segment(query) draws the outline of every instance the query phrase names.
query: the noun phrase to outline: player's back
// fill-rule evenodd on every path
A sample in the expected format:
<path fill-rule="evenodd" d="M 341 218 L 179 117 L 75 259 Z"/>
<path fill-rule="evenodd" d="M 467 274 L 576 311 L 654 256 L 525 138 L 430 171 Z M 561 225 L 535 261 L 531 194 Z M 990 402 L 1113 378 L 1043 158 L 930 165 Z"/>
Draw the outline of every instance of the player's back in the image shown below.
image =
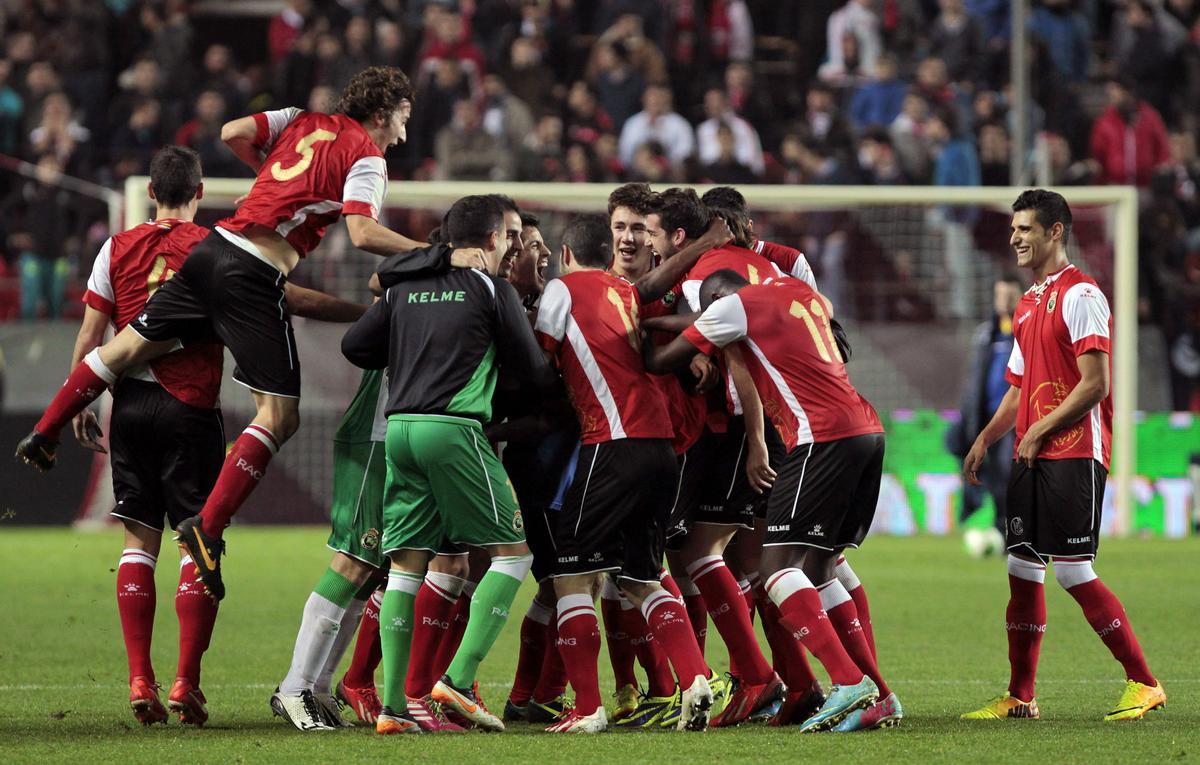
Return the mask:
<path fill-rule="evenodd" d="M 761 255 L 774 264 L 784 273 L 805 282 L 813 289 L 817 289 L 815 277 L 807 260 L 802 252 L 794 248 L 777 243 L 758 239 L 753 246 L 753 251 Z"/>
<path fill-rule="evenodd" d="M 733 270 L 752 284 L 760 284 L 768 279 L 783 275 L 779 268 L 764 256 L 756 252 L 731 244 L 727 244 L 704 253 L 685 277 L 682 284 L 684 297 L 693 311 L 700 310 L 700 286 L 704 279 L 719 270 Z"/>
<path fill-rule="evenodd" d="M 268 151 L 247 198 L 234 214 L 216 224 L 233 231 L 241 231 L 254 224 L 277 231 L 302 257 L 318 245 L 327 227 L 343 214 L 362 214 L 376 219 L 379 211 L 366 202 L 344 202 L 345 198 L 368 198 L 369 194 L 350 195 L 352 183 L 379 188 L 386 184 L 386 168 L 382 153 L 361 124 L 342 114 L 333 115 L 290 108 L 253 115 L 260 130 L 255 143 Z"/>

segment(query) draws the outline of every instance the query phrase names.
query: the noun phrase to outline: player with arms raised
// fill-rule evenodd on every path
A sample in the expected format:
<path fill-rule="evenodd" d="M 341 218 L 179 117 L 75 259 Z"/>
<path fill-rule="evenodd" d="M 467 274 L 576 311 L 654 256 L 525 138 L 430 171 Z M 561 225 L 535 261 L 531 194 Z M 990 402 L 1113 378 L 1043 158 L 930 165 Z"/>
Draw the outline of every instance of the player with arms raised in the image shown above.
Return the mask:
<path fill-rule="evenodd" d="M 1149 669 L 1121 601 L 1100 581 L 1092 566 L 1098 549 L 1101 512 L 1111 450 L 1112 404 L 1110 387 L 1111 315 L 1108 302 L 1095 282 L 1068 261 L 1066 248 L 1073 217 L 1063 196 L 1041 189 L 1023 192 L 1014 203 L 1010 241 L 1020 267 L 1030 269 L 1036 282 L 1021 299 L 1014 314 L 1014 345 L 1008 366 L 1009 391 L 964 460 L 963 474 L 972 485 L 980 485 L 978 473 L 989 447 L 1016 426 L 1015 460 L 1009 482 L 1007 543 L 1010 596 L 1005 618 L 1011 670 L 1008 692 L 962 718 L 967 719 L 1039 718 L 1035 694 L 1035 676 L 1046 620 L 1044 585 L 1046 562 L 1053 560 L 1056 581 L 1079 603 L 1089 624 L 1123 667 L 1127 680 L 1123 695 L 1105 720 L 1137 719 L 1166 702 L 1165 693 Z"/>

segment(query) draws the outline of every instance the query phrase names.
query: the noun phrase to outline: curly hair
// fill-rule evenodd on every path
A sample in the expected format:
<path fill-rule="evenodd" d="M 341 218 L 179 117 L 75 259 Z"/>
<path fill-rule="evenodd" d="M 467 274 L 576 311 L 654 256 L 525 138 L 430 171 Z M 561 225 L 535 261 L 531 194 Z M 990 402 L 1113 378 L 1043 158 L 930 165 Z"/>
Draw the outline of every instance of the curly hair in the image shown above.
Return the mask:
<path fill-rule="evenodd" d="M 645 215 L 655 211 L 657 199 L 657 194 L 651 190 L 649 184 L 641 182 L 635 182 L 622 185 L 613 190 L 608 198 L 608 214 L 610 218 L 615 210 L 619 207 L 626 207 L 641 215 Z"/>
<path fill-rule="evenodd" d="M 414 99 L 412 86 L 406 74 L 398 68 L 378 66 L 364 69 L 355 75 L 346 86 L 335 107 L 335 113 L 341 113 L 359 122 L 365 122 L 373 116 L 381 113 L 389 116 L 400 107 L 401 101 L 406 100 L 412 103 Z"/>

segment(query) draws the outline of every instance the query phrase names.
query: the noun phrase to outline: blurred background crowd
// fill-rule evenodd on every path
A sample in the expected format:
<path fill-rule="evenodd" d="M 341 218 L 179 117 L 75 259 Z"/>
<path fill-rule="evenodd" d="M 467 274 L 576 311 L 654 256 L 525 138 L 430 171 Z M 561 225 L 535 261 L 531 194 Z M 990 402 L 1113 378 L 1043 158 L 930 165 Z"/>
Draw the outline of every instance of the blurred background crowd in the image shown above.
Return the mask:
<path fill-rule="evenodd" d="M 0 248 L 0 277 L 20 285 L 0 292 L 0 318 L 57 316 L 107 231 L 105 205 L 58 182 L 59 173 L 118 190 L 126 177 L 145 173 L 152 153 L 167 142 L 199 150 L 207 177 L 250 175 L 219 141 L 221 122 L 249 112 L 294 105 L 329 111 L 349 76 L 367 64 L 397 65 L 410 74 L 418 93 L 407 145 L 389 154 L 392 179 L 582 182 L 1005 185 L 1010 182 L 1009 0 L 239 0 L 0 0 Z M 1200 166 L 1196 146 L 1200 97 L 1200 0 L 1034 0 L 1030 18 L 1032 177 L 1054 184 L 1134 184 L 1142 195 L 1140 257 L 1142 322 L 1162 327 L 1175 408 L 1200 407 Z"/>

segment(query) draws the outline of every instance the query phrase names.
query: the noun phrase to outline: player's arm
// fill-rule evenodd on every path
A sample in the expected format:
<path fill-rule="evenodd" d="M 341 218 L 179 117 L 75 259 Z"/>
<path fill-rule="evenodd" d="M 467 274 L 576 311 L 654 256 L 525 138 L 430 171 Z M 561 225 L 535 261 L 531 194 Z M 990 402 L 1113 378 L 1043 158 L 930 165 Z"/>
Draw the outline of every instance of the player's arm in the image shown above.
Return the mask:
<path fill-rule="evenodd" d="M 756 492 L 761 493 L 771 487 L 776 477 L 776 473 L 769 464 L 769 456 L 765 442 L 765 428 L 762 403 L 757 390 L 742 355 L 742 347 L 740 343 L 726 346 L 725 357 L 727 369 L 736 389 L 743 411 L 748 451 L 747 453 L 746 472 L 749 484 Z"/>
<path fill-rule="evenodd" d="M 726 221 L 718 216 L 714 216 L 708 228 L 702 236 L 682 249 L 677 254 L 649 272 L 634 284 L 642 304 L 649 303 L 659 299 L 679 283 L 705 252 L 725 244 L 733 238 Z"/>
<path fill-rule="evenodd" d="M 982 485 L 977 474 L 985 459 L 989 448 L 1016 426 L 1020 395 L 1020 385 L 1011 385 L 992 418 L 980 433 L 964 459 L 963 468 L 963 475 L 967 482 L 975 486 Z"/>
<path fill-rule="evenodd" d="M 341 347 L 344 357 L 354 365 L 364 369 L 382 369 L 388 366 L 390 345 L 391 311 L 389 295 L 385 294 L 383 298 L 376 301 L 347 331 L 342 340 Z"/>
<path fill-rule="evenodd" d="M 97 309 L 91 305 L 86 305 L 84 316 L 73 349 L 70 368 L 74 369 L 82 361 L 83 357 L 101 345 L 110 321 L 110 314 Z M 103 435 L 94 411 L 90 408 L 86 408 L 73 418 L 72 424 L 77 441 L 85 448 L 102 453 L 108 452 L 98 441 Z"/>
<path fill-rule="evenodd" d="M 1082 379 L 1058 406 L 1028 428 L 1017 447 L 1017 459 L 1032 467 L 1045 439 L 1057 432 L 1075 424 L 1108 396 L 1110 388 L 1109 354 L 1097 349 L 1085 352 L 1076 357 L 1076 363 Z"/>
<path fill-rule="evenodd" d="M 285 286 L 285 294 L 289 312 L 293 315 L 316 320 L 335 323 L 353 323 L 365 313 L 367 306 L 341 299 L 323 292 L 298 286 L 289 282 Z"/>
<path fill-rule="evenodd" d="M 374 294 L 381 295 L 387 288 L 406 279 L 417 278 L 446 273 L 452 268 L 470 268 L 487 269 L 482 250 L 478 248 L 457 248 L 444 244 L 437 244 L 422 247 L 406 252 L 396 253 L 385 258 L 369 281 L 369 287 Z"/>
<path fill-rule="evenodd" d="M 428 243 L 415 240 L 391 230 L 369 216 L 361 214 L 346 214 L 345 219 L 350 238 L 356 248 L 382 256 L 387 257 L 399 252 L 406 252 L 420 248 L 428 247 Z"/>
<path fill-rule="evenodd" d="M 256 141 L 260 135 L 260 130 L 255 114 L 233 120 L 224 124 L 220 133 L 221 140 L 232 152 L 240 160 L 257 172 L 266 156 L 265 147 Z"/>
<path fill-rule="evenodd" d="M 699 311 L 690 313 L 670 314 L 640 319 L 641 328 L 648 331 L 655 331 L 673 334 L 678 334 L 693 324 L 700 315 Z"/>
<path fill-rule="evenodd" d="M 496 287 L 497 331 L 497 341 L 501 363 L 520 379 L 525 380 L 540 388 L 549 388 L 557 383 L 558 376 L 535 336 L 519 297 L 514 288 L 505 280 L 493 278 Z"/>
<path fill-rule="evenodd" d="M 746 336 L 747 324 L 745 309 L 738 295 L 732 295 L 715 301 L 680 335 L 664 346 L 655 347 L 650 343 L 643 344 L 643 358 L 647 371 L 657 374 L 664 374 L 688 366 L 698 352 L 712 357 L 719 350 L 739 341 Z"/>

